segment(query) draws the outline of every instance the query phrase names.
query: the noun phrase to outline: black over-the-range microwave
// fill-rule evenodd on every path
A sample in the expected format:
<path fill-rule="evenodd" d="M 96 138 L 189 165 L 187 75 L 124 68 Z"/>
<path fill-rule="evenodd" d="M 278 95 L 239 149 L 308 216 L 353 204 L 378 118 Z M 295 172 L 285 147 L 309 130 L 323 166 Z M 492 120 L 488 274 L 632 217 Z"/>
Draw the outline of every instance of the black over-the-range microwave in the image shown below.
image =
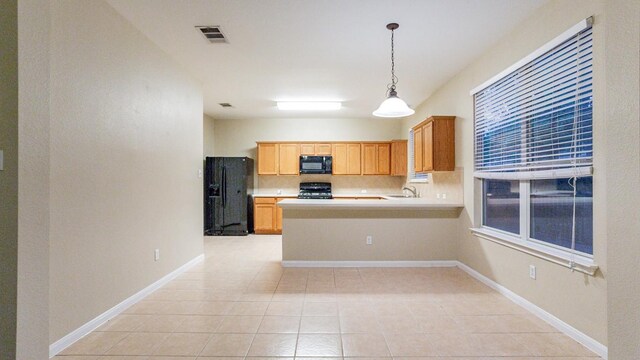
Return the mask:
<path fill-rule="evenodd" d="M 300 156 L 299 166 L 299 170 L 300 174 L 332 174 L 332 156 Z"/>

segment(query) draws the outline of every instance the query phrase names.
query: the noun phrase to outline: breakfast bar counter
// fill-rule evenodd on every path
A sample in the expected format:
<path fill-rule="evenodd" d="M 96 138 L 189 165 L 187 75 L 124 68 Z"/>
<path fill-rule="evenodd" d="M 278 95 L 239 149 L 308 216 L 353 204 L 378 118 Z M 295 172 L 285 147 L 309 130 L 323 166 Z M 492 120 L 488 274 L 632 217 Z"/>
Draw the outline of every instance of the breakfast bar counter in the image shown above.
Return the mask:
<path fill-rule="evenodd" d="M 459 210 L 464 206 L 463 204 L 447 203 L 442 202 L 438 203 L 422 198 L 399 198 L 381 195 L 381 199 L 344 199 L 336 198 L 331 200 L 321 199 L 286 199 L 281 201 L 278 205 L 284 209 L 304 209 L 308 210 L 312 209 L 329 210 L 352 210 L 356 209 L 367 210 Z"/>
<path fill-rule="evenodd" d="M 463 205 L 448 203 L 438 203 L 421 198 L 398 198 L 381 196 L 381 199 L 285 199 L 278 203 L 283 210 L 282 236 L 283 258 L 283 266 L 429 266 L 453 263 L 455 259 L 455 251 L 458 231 L 458 221 Z"/>

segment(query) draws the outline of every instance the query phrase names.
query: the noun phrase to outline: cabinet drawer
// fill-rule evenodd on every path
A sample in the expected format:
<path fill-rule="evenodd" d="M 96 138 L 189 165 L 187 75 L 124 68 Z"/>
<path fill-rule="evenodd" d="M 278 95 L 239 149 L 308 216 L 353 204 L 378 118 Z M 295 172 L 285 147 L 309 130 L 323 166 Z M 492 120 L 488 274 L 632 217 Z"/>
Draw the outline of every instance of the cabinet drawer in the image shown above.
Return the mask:
<path fill-rule="evenodd" d="M 276 198 L 270 197 L 255 197 L 254 199 L 254 203 L 257 204 L 275 204 L 276 202 Z"/>

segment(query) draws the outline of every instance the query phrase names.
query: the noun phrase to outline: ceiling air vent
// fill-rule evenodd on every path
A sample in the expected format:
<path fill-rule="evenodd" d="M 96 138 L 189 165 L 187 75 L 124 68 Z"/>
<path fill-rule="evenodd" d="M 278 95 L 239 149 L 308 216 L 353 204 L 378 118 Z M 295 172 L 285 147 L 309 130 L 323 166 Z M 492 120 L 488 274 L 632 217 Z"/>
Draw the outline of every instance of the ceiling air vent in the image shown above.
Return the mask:
<path fill-rule="evenodd" d="M 219 103 L 220 106 L 224 108 L 228 108 L 233 107 L 232 104 L 228 103 Z"/>
<path fill-rule="evenodd" d="M 197 28 L 209 42 L 214 43 L 226 43 L 227 40 L 221 30 L 220 26 L 196 26 L 196 30 Z"/>

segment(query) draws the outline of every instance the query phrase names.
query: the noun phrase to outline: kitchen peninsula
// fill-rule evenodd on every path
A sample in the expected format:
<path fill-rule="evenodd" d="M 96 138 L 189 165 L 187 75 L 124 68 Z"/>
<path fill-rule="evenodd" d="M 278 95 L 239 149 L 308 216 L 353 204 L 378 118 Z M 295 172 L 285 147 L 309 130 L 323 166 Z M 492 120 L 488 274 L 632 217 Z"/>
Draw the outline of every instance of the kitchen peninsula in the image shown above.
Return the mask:
<path fill-rule="evenodd" d="M 462 204 L 438 203 L 422 198 L 398 198 L 383 196 L 379 200 L 367 199 L 345 199 L 323 200 L 291 199 L 282 200 L 278 205 L 283 209 L 282 240 L 284 266 L 420 266 L 443 265 L 455 259 L 456 235 L 458 231 L 457 220 L 463 206 Z"/>

